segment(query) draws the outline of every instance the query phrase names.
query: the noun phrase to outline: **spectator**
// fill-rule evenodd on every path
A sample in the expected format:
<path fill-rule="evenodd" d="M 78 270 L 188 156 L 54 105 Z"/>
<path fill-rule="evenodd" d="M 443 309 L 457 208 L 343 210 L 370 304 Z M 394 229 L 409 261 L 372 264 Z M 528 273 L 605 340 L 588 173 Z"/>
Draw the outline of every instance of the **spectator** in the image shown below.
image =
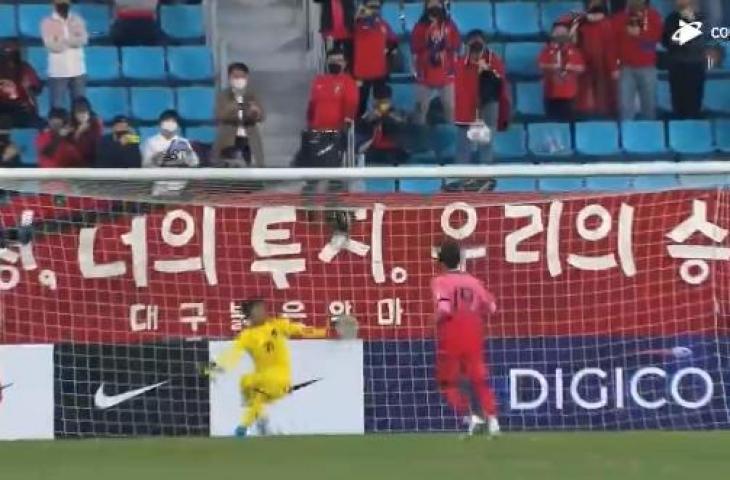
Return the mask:
<path fill-rule="evenodd" d="M 160 132 L 146 140 L 142 147 L 142 167 L 198 167 L 199 159 L 190 142 L 186 139 L 179 135 L 180 129 L 180 116 L 175 110 L 167 110 L 160 115 L 159 122 Z"/>
<path fill-rule="evenodd" d="M 648 0 L 629 0 L 625 10 L 616 14 L 613 19 L 620 73 L 619 82 L 620 106 L 620 119 L 625 120 L 633 120 L 636 114 L 636 99 L 638 94 L 641 117 L 645 119 L 654 119 L 656 115 L 656 96 L 657 74 L 656 64 L 657 60 L 656 47 L 662 36 L 662 20 L 659 13 L 653 8 L 648 5 Z"/>
<path fill-rule="evenodd" d="M 102 137 L 99 141 L 95 158 L 94 166 L 98 168 L 141 168 L 140 137 L 132 128 L 128 118 L 124 116 L 118 116 L 113 119 L 110 133 Z"/>
<path fill-rule="evenodd" d="M 93 110 L 88 100 L 84 97 L 77 97 L 73 102 L 70 122 L 72 133 L 72 138 L 82 158 L 82 165 L 86 167 L 93 165 L 98 144 L 103 134 L 103 124 Z"/>
<path fill-rule="evenodd" d="M 66 96 L 70 89 L 71 100 L 77 97 L 85 96 L 86 80 L 86 71 L 84 47 L 88 42 L 88 35 L 85 23 L 82 18 L 70 12 L 71 5 L 69 0 L 53 0 L 54 12 L 49 16 L 43 19 L 41 27 L 43 42 L 48 51 L 48 84 L 50 91 L 52 108 L 61 108 L 67 105 Z"/>
<path fill-rule="evenodd" d="M 706 74 L 706 40 L 702 34 L 680 46 L 680 37 L 678 31 L 682 22 L 689 24 L 703 20 L 695 8 L 693 0 L 675 0 L 675 10 L 665 18 L 662 42 L 667 50 L 667 61 L 670 91 L 673 111 L 676 117 L 684 119 L 700 117 L 704 93 L 704 86 Z"/>
<path fill-rule="evenodd" d="M 415 61 L 417 86 L 417 101 L 416 122 L 420 125 L 425 125 L 430 105 L 434 92 L 439 92 L 447 122 L 453 121 L 454 101 L 454 66 L 460 45 L 460 35 L 457 27 L 447 14 L 442 0 L 428 0 L 425 5 L 426 9 L 412 32 L 411 41 L 411 47 Z"/>
<path fill-rule="evenodd" d="M 257 167 L 264 167 L 264 155 L 263 146 L 258 124 L 264 121 L 265 116 L 263 108 L 257 96 L 249 85 L 249 69 L 244 63 L 232 63 L 228 68 L 229 87 L 219 92 L 216 101 L 215 113 L 217 124 L 217 132 L 215 144 L 213 149 L 214 161 L 222 160 L 224 164 L 236 166 L 249 166 L 253 163 Z"/>
<path fill-rule="evenodd" d="M 583 55 L 586 66 L 585 73 L 579 77 L 578 96 L 576 100 L 576 109 L 582 114 L 588 116 L 612 116 L 616 114 L 617 100 L 617 90 L 616 81 L 618 77 L 618 63 L 616 49 L 616 42 L 612 22 L 608 17 L 605 0 L 587 0 L 587 11 L 577 19 L 577 44 Z"/>
<path fill-rule="evenodd" d="M 509 84 L 506 77 L 505 68 L 501 58 L 488 48 L 485 33 L 476 29 L 466 36 L 466 53 L 455 63 L 455 122 L 458 127 L 457 140 L 457 162 L 462 163 L 472 163 L 472 144 L 468 136 L 470 128 L 485 125 L 493 132 L 506 128 L 509 122 L 510 108 Z M 478 143 L 479 163 L 491 163 L 493 159 L 492 146 L 491 141 Z"/>
<path fill-rule="evenodd" d="M 155 45 L 160 42 L 160 31 L 157 19 L 157 12 L 159 0 L 114 0 L 114 21 L 111 28 L 111 36 L 114 43 L 118 46 Z"/>
<path fill-rule="evenodd" d="M 17 42 L 9 42 L 0 48 L 0 116 L 9 116 L 12 120 L 12 126 L 24 128 L 31 127 L 37 127 L 40 122 L 37 111 L 37 102 L 36 98 L 42 90 L 42 85 L 34 69 L 22 59 Z"/>
<path fill-rule="evenodd" d="M 374 107 L 362 117 L 360 124 L 365 133 L 370 137 L 365 146 L 365 159 L 367 164 L 380 164 L 393 165 L 404 163 L 408 156 L 402 146 L 401 139 L 406 122 L 406 115 L 393 108 L 392 101 L 392 89 L 386 84 L 374 86 Z"/>
<path fill-rule="evenodd" d="M 360 83 L 360 104 L 358 116 L 365 115 L 371 90 L 385 86 L 389 72 L 389 56 L 397 53 L 398 43 L 398 38 L 385 20 L 380 16 L 380 12 L 382 0 L 367 0 L 357 13 L 354 31 L 354 54 L 353 75 Z"/>
<path fill-rule="evenodd" d="M 325 40 L 326 45 L 329 49 L 336 48 L 342 50 L 347 58 L 351 60 L 352 48 L 352 35 L 356 6 L 355 0 L 314 0 L 314 2 L 321 5 L 320 12 L 320 31 Z"/>
<path fill-rule="evenodd" d="M 0 116 L 0 168 L 9 168 L 20 167 L 22 166 L 20 152 L 16 145 L 14 145 L 10 137 L 12 125 L 12 120 L 8 117 Z"/>
<path fill-rule="evenodd" d="M 344 131 L 353 121 L 356 117 L 359 101 L 359 94 L 357 84 L 350 74 L 346 72 L 347 64 L 344 54 L 340 49 L 334 49 L 327 53 L 326 73 L 318 75 L 314 80 L 311 89 L 308 111 L 308 126 L 310 130 L 323 131 L 327 130 Z"/>
<path fill-rule="evenodd" d="M 40 133 L 36 139 L 36 147 L 38 155 L 38 163 L 41 168 L 48 168 L 80 167 L 84 166 L 81 155 L 73 141 L 72 132 L 69 120 L 69 114 L 67 110 L 60 108 L 52 108 L 49 114 L 48 121 L 48 127 Z"/>
<path fill-rule="evenodd" d="M 578 78 L 585 69 L 585 64 L 582 54 L 572 42 L 570 36 L 569 25 L 557 22 L 553 26 L 550 40 L 540 53 L 538 61 L 540 69 L 543 73 L 544 101 L 546 115 L 549 119 L 564 122 L 574 121 L 574 104 L 578 91 Z"/>

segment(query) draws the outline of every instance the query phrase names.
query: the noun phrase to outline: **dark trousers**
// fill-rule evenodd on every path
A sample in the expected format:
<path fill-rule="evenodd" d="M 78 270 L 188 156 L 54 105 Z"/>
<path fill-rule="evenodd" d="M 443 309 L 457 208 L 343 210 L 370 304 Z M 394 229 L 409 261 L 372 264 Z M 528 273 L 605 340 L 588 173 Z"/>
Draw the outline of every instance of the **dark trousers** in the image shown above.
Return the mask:
<path fill-rule="evenodd" d="M 139 18 L 131 18 L 127 19 L 117 19 L 112 26 L 111 31 L 111 37 L 115 45 L 120 46 L 129 46 L 158 45 L 160 42 L 160 31 L 157 22 L 151 19 Z"/>
<path fill-rule="evenodd" d="M 701 113 L 704 94 L 704 86 L 706 75 L 705 63 L 677 63 L 669 67 L 669 82 L 672 106 L 675 118 L 686 119 L 697 118 L 701 117 Z"/>
<path fill-rule="evenodd" d="M 375 90 L 387 84 L 387 77 L 382 78 L 374 80 L 363 80 L 360 89 L 360 101 L 358 113 L 358 118 L 362 117 L 367 111 L 368 107 L 368 101 L 372 90 L 373 94 Z"/>
<path fill-rule="evenodd" d="M 248 137 L 236 137 L 234 145 L 224 148 L 221 152 L 221 157 L 225 160 L 243 160 L 246 164 L 250 166 L 252 159 L 252 154 Z"/>
<path fill-rule="evenodd" d="M 572 122 L 574 119 L 574 99 L 554 99 L 546 98 L 544 101 L 545 112 L 548 119 L 563 122 Z"/>

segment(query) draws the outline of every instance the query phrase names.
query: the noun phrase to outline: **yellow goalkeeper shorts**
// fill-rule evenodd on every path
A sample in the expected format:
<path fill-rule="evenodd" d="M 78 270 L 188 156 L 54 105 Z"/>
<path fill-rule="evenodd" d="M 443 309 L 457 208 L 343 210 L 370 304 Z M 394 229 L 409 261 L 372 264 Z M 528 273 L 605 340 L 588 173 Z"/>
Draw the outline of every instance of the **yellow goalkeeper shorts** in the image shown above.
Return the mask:
<path fill-rule="evenodd" d="M 289 375 L 279 372 L 252 372 L 252 373 L 242 376 L 240 380 L 240 388 L 244 396 L 248 397 L 255 393 L 263 394 L 270 400 L 276 400 L 288 394 L 290 389 L 290 380 Z"/>

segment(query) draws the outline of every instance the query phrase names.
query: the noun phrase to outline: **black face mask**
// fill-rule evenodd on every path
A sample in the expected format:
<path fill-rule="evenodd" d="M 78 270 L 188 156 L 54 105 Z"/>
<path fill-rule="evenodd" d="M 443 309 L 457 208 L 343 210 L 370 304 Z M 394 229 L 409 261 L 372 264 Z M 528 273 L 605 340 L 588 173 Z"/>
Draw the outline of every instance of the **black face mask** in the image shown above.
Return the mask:
<path fill-rule="evenodd" d="M 431 7 L 427 9 L 428 16 L 439 20 L 443 19 L 445 15 L 444 10 L 442 7 Z"/>
<path fill-rule="evenodd" d="M 469 49 L 469 53 L 473 55 L 480 55 L 484 52 L 485 46 L 485 44 L 480 41 L 475 41 L 470 43 L 469 43 L 468 47 Z"/>
<path fill-rule="evenodd" d="M 601 13 L 606 14 L 606 8 L 602 6 L 595 6 L 588 9 L 587 13 L 595 14 L 597 13 Z"/>
<path fill-rule="evenodd" d="M 70 9 L 70 5 L 68 4 L 57 4 L 55 7 L 56 12 L 62 17 L 66 18 L 68 15 Z"/>
<path fill-rule="evenodd" d="M 342 65 L 336 63 L 332 63 L 327 65 L 327 71 L 328 73 L 336 75 L 342 73 L 343 69 Z"/>

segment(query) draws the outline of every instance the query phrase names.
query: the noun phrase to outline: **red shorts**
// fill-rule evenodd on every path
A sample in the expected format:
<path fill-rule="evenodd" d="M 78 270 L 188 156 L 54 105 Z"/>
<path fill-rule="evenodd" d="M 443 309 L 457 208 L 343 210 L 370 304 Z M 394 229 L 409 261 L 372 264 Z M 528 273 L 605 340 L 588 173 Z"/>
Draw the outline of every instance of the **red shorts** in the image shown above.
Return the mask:
<path fill-rule="evenodd" d="M 439 323 L 437 330 L 437 345 L 436 372 L 437 380 L 441 383 L 457 382 L 462 375 L 474 380 L 483 380 L 487 374 L 487 370 L 484 359 L 483 337 L 483 325 L 480 317 L 472 314 L 457 315 Z"/>

